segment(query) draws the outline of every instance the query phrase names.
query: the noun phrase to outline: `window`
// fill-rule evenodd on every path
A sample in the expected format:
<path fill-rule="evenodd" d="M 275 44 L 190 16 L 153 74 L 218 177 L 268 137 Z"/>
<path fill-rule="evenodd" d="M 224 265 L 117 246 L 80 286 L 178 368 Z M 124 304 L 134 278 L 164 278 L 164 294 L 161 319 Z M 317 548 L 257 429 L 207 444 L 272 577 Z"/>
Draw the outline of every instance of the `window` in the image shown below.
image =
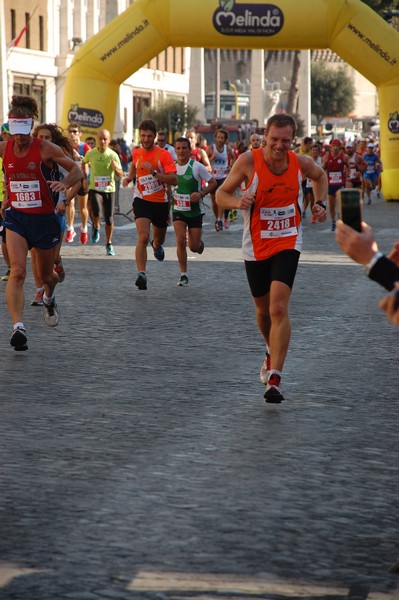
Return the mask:
<path fill-rule="evenodd" d="M 30 27 L 28 26 L 25 32 L 25 46 L 26 48 L 30 48 L 30 38 L 31 40 L 30 31 Z M 30 15 L 29 13 L 25 13 L 25 25 L 28 25 L 30 19 Z"/>
<path fill-rule="evenodd" d="M 15 9 L 11 9 L 11 40 L 13 40 L 16 36 L 16 13 Z"/>
<path fill-rule="evenodd" d="M 46 86 L 46 81 L 39 79 L 22 78 L 14 77 L 13 94 L 33 97 L 36 101 L 38 106 L 38 119 L 41 123 L 45 122 Z"/>
<path fill-rule="evenodd" d="M 40 51 L 44 51 L 45 50 L 44 43 L 44 20 L 43 16 L 39 16 L 39 49 Z"/>

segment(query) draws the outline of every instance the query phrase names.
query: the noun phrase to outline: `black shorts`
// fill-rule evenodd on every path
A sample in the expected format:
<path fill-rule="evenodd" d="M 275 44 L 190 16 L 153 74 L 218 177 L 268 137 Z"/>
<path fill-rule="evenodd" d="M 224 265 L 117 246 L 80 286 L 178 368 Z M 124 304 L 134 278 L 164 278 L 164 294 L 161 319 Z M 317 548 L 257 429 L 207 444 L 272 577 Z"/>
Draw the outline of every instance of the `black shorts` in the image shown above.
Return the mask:
<path fill-rule="evenodd" d="M 185 215 L 181 212 L 173 212 L 173 222 L 176 221 L 181 221 L 185 223 L 187 225 L 188 229 L 198 228 L 202 228 L 203 215 L 201 215 L 194 217 L 189 217 Z"/>
<path fill-rule="evenodd" d="M 345 187 L 343 184 L 338 184 L 340 185 L 328 185 L 328 196 L 330 196 L 335 197 L 335 196 L 337 192 Z"/>
<path fill-rule="evenodd" d="M 286 284 L 292 290 L 300 255 L 300 252 L 296 250 L 284 250 L 267 259 L 259 261 L 245 261 L 245 265 L 247 277 L 251 292 L 253 297 L 261 297 L 269 293 L 272 281 L 279 281 Z"/>
<path fill-rule="evenodd" d="M 362 181 L 360 180 L 350 181 L 349 179 L 348 183 L 351 183 L 352 187 L 357 189 L 361 188 L 362 184 Z"/>
<path fill-rule="evenodd" d="M 149 219 L 154 226 L 162 229 L 166 229 L 168 225 L 169 213 L 169 202 L 150 202 L 137 197 L 135 197 L 132 205 L 135 219 L 142 218 Z"/>

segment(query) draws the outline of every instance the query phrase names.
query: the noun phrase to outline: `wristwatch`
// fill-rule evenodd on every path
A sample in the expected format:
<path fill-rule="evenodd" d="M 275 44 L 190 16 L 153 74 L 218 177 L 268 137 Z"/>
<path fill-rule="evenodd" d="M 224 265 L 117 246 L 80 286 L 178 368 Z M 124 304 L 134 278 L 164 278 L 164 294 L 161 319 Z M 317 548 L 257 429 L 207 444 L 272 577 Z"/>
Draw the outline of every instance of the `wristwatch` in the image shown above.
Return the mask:
<path fill-rule="evenodd" d="M 155 177 L 158 172 L 157 170 L 153 170 L 152 175 Z"/>

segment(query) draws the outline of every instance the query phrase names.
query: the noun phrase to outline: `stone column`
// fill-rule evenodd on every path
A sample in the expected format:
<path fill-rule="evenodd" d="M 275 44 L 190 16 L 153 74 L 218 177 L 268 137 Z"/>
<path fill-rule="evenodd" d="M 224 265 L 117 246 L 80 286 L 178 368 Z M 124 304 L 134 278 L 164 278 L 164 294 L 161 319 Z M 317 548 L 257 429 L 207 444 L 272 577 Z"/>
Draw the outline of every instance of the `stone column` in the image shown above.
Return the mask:
<path fill-rule="evenodd" d="M 259 50 L 252 50 L 251 55 L 251 82 L 250 105 L 250 119 L 257 119 L 261 128 L 264 125 L 265 115 L 265 96 L 264 92 L 265 88 L 264 65 L 264 49 Z"/>
<path fill-rule="evenodd" d="M 310 69 L 311 65 L 310 54 L 310 50 L 301 50 L 300 88 L 298 107 L 299 116 L 304 120 L 304 136 L 310 136 L 311 130 L 311 80 Z"/>
<path fill-rule="evenodd" d="M 197 118 L 202 121 L 205 121 L 205 91 L 204 68 L 204 48 L 192 48 L 191 50 L 189 80 L 189 87 L 188 102 L 189 104 L 198 108 Z"/>

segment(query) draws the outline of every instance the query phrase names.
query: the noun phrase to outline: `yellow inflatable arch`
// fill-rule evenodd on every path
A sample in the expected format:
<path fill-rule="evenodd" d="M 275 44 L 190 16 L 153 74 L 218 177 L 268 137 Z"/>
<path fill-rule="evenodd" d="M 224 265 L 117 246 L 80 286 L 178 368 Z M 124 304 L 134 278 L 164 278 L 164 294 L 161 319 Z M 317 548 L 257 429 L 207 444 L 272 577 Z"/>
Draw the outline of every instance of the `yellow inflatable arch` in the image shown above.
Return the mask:
<path fill-rule="evenodd" d="M 67 76 L 63 109 L 62 124 L 65 128 L 70 121 L 79 121 L 83 127 L 95 133 L 105 123 L 113 123 L 117 105 L 119 85 L 157 54 L 169 46 L 180 47 L 295 49 L 312 49 L 330 48 L 378 87 L 380 114 L 380 133 L 383 168 L 383 195 L 388 200 L 399 199 L 399 33 L 360 0 L 303 0 L 295 3 L 291 0 L 277 0 L 267 3 L 256 0 L 207 0 L 191 2 L 184 0 L 137 0 L 133 5 L 87 42 L 76 54 Z"/>

